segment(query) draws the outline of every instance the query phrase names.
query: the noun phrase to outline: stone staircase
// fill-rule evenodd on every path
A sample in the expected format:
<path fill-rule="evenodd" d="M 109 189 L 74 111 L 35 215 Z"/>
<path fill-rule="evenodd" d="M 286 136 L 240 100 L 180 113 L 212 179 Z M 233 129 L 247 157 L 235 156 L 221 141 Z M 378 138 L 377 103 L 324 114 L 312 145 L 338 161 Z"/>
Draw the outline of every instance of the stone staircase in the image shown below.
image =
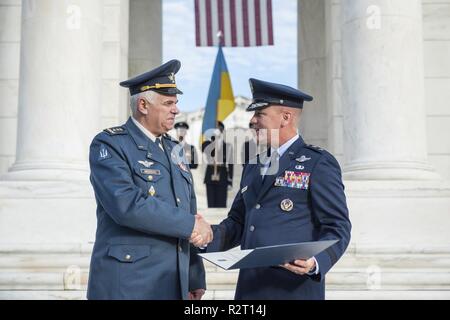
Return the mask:
<path fill-rule="evenodd" d="M 327 299 L 450 299 L 450 248 L 388 247 L 359 247 L 351 245 L 344 256 L 327 276 Z M 90 256 L 92 245 L 55 245 L 37 244 L 23 246 L 13 245 L 0 247 L 0 299 L 84 299 L 87 281 Z M 206 262 L 208 291 L 204 299 L 233 299 L 237 279 L 238 271 L 225 271 Z M 224 209 L 208 210 L 207 219 L 215 223 L 221 220 L 226 213 Z"/>
<path fill-rule="evenodd" d="M 438 247 L 439 243 L 449 243 L 446 218 L 448 214 L 450 187 L 444 188 L 445 194 L 429 199 L 424 198 L 425 191 L 434 192 L 434 189 L 416 190 L 400 193 L 391 192 L 388 186 L 383 185 L 373 192 L 360 187 L 356 188 L 351 185 L 347 192 L 353 197 L 352 202 L 362 203 L 351 210 L 355 228 L 361 235 L 354 235 L 352 243 L 344 256 L 327 276 L 327 299 L 450 299 L 450 246 Z M 0 244 L 0 299 L 85 299 L 89 265 L 92 243 L 72 244 L 53 244 L 35 241 L 23 244 L 8 239 Z M 380 213 L 388 214 L 381 208 L 377 208 L 377 216 L 371 213 L 364 216 L 367 207 L 398 200 L 399 208 L 413 202 L 409 200 L 417 198 L 425 203 L 427 208 L 434 208 L 433 212 L 420 209 L 427 214 L 426 218 L 413 212 L 414 207 L 407 207 L 408 216 L 396 216 L 397 221 L 402 221 L 402 230 L 409 230 L 405 224 L 407 218 L 417 219 L 412 234 L 419 235 L 421 231 L 430 237 L 430 241 L 420 240 L 413 238 L 410 245 L 402 245 L 409 235 L 401 234 L 396 238 L 385 234 L 394 226 L 390 215 L 388 220 L 389 224 L 380 224 Z M 204 299 L 233 299 L 237 276 L 237 271 L 225 271 L 206 262 L 208 290 Z M 218 223 L 227 215 L 227 209 L 206 209 L 206 199 L 200 170 L 194 171 L 199 210 L 210 223 Z M 362 245 L 366 232 L 373 232 L 373 239 L 379 242 L 372 245 Z M 233 189 L 229 194 L 228 208 L 239 188 L 236 181 Z M 372 200 L 361 197 L 358 190 L 378 196 Z M 356 221 L 371 218 L 375 220 L 364 220 L 365 229 L 358 227 Z M 239 181 L 239 167 L 234 178 Z M 433 216 L 435 210 L 443 214 Z M 386 194 L 390 197 L 379 197 Z"/>
<path fill-rule="evenodd" d="M 379 252 L 364 253 L 358 254 L 353 250 L 349 250 L 343 258 L 327 276 L 327 299 L 342 299 L 346 300 L 365 299 L 450 299 L 450 252 L 435 252 L 423 253 L 411 252 L 407 253 L 401 252 L 386 254 Z M 207 263 L 208 299 L 232 299 L 234 295 L 234 290 L 238 272 L 234 271 L 225 271 Z"/>
<path fill-rule="evenodd" d="M 349 246 L 347 252 L 327 276 L 327 299 L 450 299 L 450 248 L 446 247 L 441 248 L 437 247 L 389 247 L 371 246 L 359 247 L 353 244 Z M 234 295 L 235 284 L 237 280 L 238 271 L 224 271 L 206 261 L 208 289 L 208 298 L 215 299 L 232 299 Z M 226 215 L 227 209 L 208 209 L 206 217 L 211 223 L 219 223 Z"/>

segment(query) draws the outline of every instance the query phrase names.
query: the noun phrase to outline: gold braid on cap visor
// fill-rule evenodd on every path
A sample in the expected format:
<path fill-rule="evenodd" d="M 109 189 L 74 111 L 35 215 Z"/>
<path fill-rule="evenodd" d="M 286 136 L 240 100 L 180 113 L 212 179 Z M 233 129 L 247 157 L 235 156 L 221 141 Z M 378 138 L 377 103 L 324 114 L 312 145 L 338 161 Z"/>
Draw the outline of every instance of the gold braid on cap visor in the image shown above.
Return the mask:
<path fill-rule="evenodd" d="M 141 92 L 146 91 L 152 89 L 169 88 L 177 88 L 176 84 L 160 84 L 158 83 L 152 86 L 145 86 L 141 87 Z"/>

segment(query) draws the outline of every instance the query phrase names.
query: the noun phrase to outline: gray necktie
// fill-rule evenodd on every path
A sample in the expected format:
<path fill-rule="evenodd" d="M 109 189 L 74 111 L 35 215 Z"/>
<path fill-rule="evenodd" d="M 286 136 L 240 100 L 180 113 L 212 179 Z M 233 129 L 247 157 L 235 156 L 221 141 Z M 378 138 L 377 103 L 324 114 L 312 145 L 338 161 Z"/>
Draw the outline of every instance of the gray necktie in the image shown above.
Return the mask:
<path fill-rule="evenodd" d="M 155 139 L 155 142 L 157 146 L 161 148 L 161 151 L 162 149 L 165 153 L 165 151 L 162 144 L 161 137 L 160 139 L 159 137 Z"/>

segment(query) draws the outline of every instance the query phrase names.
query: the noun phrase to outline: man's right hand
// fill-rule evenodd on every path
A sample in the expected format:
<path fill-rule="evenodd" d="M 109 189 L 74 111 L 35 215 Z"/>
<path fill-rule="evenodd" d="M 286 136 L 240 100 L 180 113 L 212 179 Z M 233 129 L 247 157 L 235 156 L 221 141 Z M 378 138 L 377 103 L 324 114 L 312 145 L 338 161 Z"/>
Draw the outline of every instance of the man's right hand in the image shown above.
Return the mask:
<path fill-rule="evenodd" d="M 191 236 L 190 241 L 194 246 L 199 247 L 203 247 L 210 243 L 213 239 L 213 233 L 210 224 L 199 214 L 198 213 L 195 217 L 195 223 L 193 231 Z"/>

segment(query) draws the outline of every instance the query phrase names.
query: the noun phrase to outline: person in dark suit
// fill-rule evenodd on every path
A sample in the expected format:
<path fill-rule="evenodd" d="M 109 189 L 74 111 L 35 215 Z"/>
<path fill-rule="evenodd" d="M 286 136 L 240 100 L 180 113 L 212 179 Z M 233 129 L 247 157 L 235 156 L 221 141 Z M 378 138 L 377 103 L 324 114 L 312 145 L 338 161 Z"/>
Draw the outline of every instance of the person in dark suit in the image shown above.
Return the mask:
<path fill-rule="evenodd" d="M 189 144 L 185 141 L 186 134 L 189 129 L 189 125 L 185 122 L 179 122 L 175 124 L 174 128 L 176 129 L 177 135 L 178 140 L 180 145 L 184 150 L 184 153 L 188 164 L 191 169 L 197 169 L 198 165 L 198 157 L 196 149 L 193 145 Z"/>
<path fill-rule="evenodd" d="M 236 291 L 235 299 L 325 299 L 325 276 L 346 250 L 350 240 L 351 228 L 339 163 L 330 153 L 319 147 L 307 144 L 298 133 L 298 125 L 304 101 L 312 101 L 312 97 L 296 89 L 286 86 L 254 79 L 250 79 L 253 95 L 253 102 L 246 110 L 254 112 L 251 122 L 258 135 L 258 143 L 266 143 L 270 148 L 270 158 L 258 156 L 256 164 L 249 163 L 244 167 L 239 191 L 235 198 L 227 218 L 218 225 L 213 227 L 215 240 L 206 247 L 208 252 L 228 250 L 239 245 L 244 249 L 253 249 L 258 247 L 325 240 L 338 240 L 338 242 L 318 255 L 307 260 L 299 260 L 280 266 L 240 270 Z M 273 138 L 262 129 L 278 130 L 278 138 Z"/>
<path fill-rule="evenodd" d="M 204 265 L 190 242 L 193 235 L 200 235 L 204 241 L 198 242 L 199 247 L 212 240 L 212 231 L 208 223 L 197 213 L 196 200 L 191 172 L 182 159 L 178 159 L 171 153 L 178 143 L 165 133 L 173 128 L 175 116 L 179 113 L 177 95 L 182 93 L 176 86 L 175 75 L 181 66 L 179 61 L 173 60 L 155 69 L 120 84 L 130 89 L 132 115 L 125 125 L 104 130 L 93 139 L 90 149 L 91 182 L 94 190 L 97 206 L 97 233 L 91 259 L 87 295 L 88 299 L 170 299 L 200 299 L 206 290 Z"/>
<path fill-rule="evenodd" d="M 202 152 L 206 153 L 207 161 L 207 165 L 205 173 L 204 182 L 206 185 L 208 208 L 226 208 L 227 204 L 227 196 L 228 188 L 232 186 L 233 178 L 233 151 L 231 145 L 225 142 L 223 138 L 224 130 L 225 128 L 223 123 L 219 121 L 218 124 L 218 132 L 211 137 L 209 141 L 205 141 L 202 145 Z"/>

